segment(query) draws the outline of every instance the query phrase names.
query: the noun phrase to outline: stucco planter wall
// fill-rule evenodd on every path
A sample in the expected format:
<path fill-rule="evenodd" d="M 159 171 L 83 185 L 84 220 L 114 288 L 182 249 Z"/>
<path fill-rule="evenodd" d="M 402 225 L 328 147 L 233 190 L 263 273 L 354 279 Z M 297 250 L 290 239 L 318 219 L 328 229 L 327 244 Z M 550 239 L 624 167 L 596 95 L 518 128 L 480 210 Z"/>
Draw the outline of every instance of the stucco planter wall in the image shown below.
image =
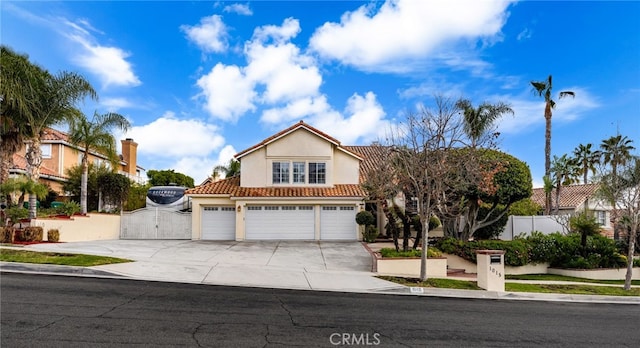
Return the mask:
<path fill-rule="evenodd" d="M 376 257 L 377 269 L 378 275 L 395 276 L 417 278 L 420 276 L 421 260 L 420 258 L 382 258 Z M 434 277 L 447 277 L 447 259 L 443 257 L 441 258 L 427 258 L 427 276 Z"/>
<path fill-rule="evenodd" d="M 599 280 L 624 280 L 626 275 L 626 267 L 618 269 L 595 269 L 589 270 L 563 269 L 549 268 L 547 273 L 552 274 L 575 277 Z M 635 280 L 640 280 L 640 268 L 635 267 L 637 268 L 633 268 L 632 279 Z"/>
<path fill-rule="evenodd" d="M 120 233 L 120 215 L 93 213 L 85 216 L 74 216 L 70 219 L 46 218 L 40 218 L 32 220 L 32 225 L 42 227 L 46 241 L 48 229 L 58 229 L 60 234 L 59 241 L 64 242 L 89 241 L 98 240 L 112 240 L 119 239 Z"/>
<path fill-rule="evenodd" d="M 541 264 L 530 264 L 523 266 L 516 267 L 510 266 L 505 266 L 505 274 L 510 275 L 533 274 L 543 274 L 547 273 L 548 263 Z M 477 273 L 477 265 L 456 255 L 448 254 L 443 254 L 447 259 L 447 264 L 450 269 L 464 269 L 466 273 Z"/>

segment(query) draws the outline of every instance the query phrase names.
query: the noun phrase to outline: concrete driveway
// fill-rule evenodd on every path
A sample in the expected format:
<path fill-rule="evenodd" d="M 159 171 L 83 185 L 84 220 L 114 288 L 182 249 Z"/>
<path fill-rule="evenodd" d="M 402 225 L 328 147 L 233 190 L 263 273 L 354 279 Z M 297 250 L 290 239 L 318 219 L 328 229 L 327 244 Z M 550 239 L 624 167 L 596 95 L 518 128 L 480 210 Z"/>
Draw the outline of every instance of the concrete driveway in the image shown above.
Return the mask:
<path fill-rule="evenodd" d="M 135 262 L 92 267 L 90 268 L 137 279 L 239 286 L 251 286 L 275 288 L 351 291 L 373 291 L 397 289 L 397 284 L 377 279 L 372 271 L 372 257 L 360 242 L 277 241 L 265 242 L 142 240 L 108 240 L 106 241 L 76 242 L 53 244 L 37 244 L 24 247 L 36 251 L 49 251 L 101 255 L 126 258 Z"/>

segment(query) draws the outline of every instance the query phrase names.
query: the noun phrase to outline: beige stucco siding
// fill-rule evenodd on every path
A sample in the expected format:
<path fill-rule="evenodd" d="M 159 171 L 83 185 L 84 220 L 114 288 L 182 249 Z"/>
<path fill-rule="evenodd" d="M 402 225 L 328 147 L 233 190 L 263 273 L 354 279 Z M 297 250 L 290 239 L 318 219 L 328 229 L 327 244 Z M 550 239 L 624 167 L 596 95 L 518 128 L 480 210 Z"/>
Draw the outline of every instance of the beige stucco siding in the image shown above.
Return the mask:
<path fill-rule="evenodd" d="M 236 205 L 229 197 L 205 197 L 191 196 L 192 204 L 192 211 L 191 215 L 192 219 L 192 240 L 200 240 L 202 235 L 201 226 L 201 212 L 203 206 L 223 206 Z"/>
<path fill-rule="evenodd" d="M 331 158 L 332 154 L 332 144 L 314 134 L 302 129 L 298 129 L 284 137 L 277 140 L 267 145 L 266 157 L 271 158 L 307 158 L 311 159 L 316 158 Z"/>
<path fill-rule="evenodd" d="M 333 170 L 333 184 L 359 184 L 359 167 L 360 163 L 358 159 L 342 151 L 336 149 L 334 153 Z"/>
<path fill-rule="evenodd" d="M 265 148 L 261 148 L 241 158 L 241 181 L 240 183 L 241 187 L 264 187 L 266 186 L 269 170 L 267 170 L 266 153 Z"/>

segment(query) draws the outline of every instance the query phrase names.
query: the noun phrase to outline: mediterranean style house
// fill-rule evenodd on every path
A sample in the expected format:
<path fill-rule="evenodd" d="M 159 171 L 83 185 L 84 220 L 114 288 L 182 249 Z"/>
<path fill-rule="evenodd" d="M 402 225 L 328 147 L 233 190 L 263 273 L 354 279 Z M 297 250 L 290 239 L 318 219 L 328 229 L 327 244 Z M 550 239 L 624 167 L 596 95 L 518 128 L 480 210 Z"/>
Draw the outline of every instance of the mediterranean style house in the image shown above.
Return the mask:
<path fill-rule="evenodd" d="M 356 213 L 365 208 L 365 193 L 360 184 L 363 177 L 361 170 L 371 165 L 370 159 L 364 157 L 367 147 L 345 147 L 336 139 L 301 121 L 296 124 L 235 155 L 242 165 L 240 175 L 214 182 L 209 182 L 185 192 L 192 199 L 192 239 L 219 240 L 361 240 L 355 218 Z"/>
<path fill-rule="evenodd" d="M 613 236 L 613 227 L 611 221 L 611 214 L 612 208 L 610 204 L 602 200 L 597 198 L 596 193 L 598 186 L 597 184 L 580 184 L 574 185 L 563 186 L 560 192 L 560 198 L 558 214 L 563 215 L 572 214 L 587 211 L 593 212 L 597 222 L 602 226 L 602 235 Z M 531 199 L 544 208 L 545 202 L 545 193 L 543 188 L 534 188 Z M 555 207 L 555 189 L 551 191 L 552 203 Z"/>
<path fill-rule="evenodd" d="M 68 134 L 51 128 L 46 128 L 42 137 L 41 146 L 43 160 L 40 169 L 41 174 L 40 179 L 42 183 L 47 185 L 61 196 L 65 196 L 61 185 L 67 180 L 66 175 L 66 170 L 81 163 L 81 151 L 68 141 Z M 146 179 L 145 169 L 137 165 L 137 148 L 138 144 L 131 139 L 121 140 L 122 150 L 119 163 L 118 172 L 139 183 L 144 183 Z M 10 171 L 10 175 L 26 174 L 27 164 L 25 157 L 28 144 L 26 142 L 21 149 L 13 155 L 13 160 L 14 164 Z M 107 157 L 98 153 L 90 153 L 89 158 L 91 163 L 97 164 L 108 163 Z"/>

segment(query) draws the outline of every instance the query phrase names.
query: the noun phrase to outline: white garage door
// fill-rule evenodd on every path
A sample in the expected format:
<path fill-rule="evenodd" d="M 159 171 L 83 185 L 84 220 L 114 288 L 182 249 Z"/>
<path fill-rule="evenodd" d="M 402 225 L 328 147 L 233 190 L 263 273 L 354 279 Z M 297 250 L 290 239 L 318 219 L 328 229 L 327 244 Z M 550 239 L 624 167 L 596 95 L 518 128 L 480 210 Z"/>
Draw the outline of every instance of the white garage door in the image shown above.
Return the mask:
<path fill-rule="evenodd" d="M 201 222 L 202 240 L 235 240 L 235 208 L 232 206 L 218 206 L 214 207 L 202 207 Z"/>
<path fill-rule="evenodd" d="M 245 217 L 246 239 L 249 240 L 311 240 L 315 239 L 315 215 L 313 206 L 277 206 L 270 205 L 266 206 L 247 206 Z"/>
<path fill-rule="evenodd" d="M 325 240 L 357 240 L 357 225 L 355 221 L 355 214 L 356 216 L 355 206 L 322 206 L 320 219 L 321 223 L 320 234 L 320 239 Z"/>

